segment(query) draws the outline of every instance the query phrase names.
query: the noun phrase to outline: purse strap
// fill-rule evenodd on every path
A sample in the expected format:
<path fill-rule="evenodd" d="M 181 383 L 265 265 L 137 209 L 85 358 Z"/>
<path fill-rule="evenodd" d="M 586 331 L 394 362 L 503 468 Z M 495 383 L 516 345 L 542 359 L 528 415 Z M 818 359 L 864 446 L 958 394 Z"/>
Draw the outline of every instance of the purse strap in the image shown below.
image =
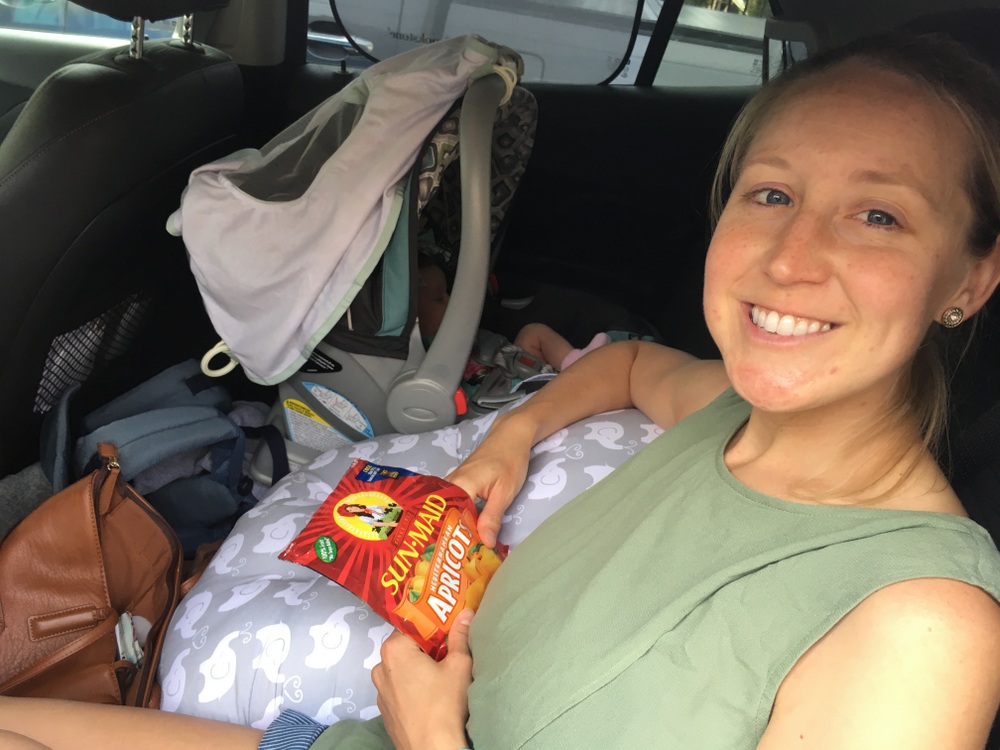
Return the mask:
<path fill-rule="evenodd" d="M 115 496 L 115 492 L 120 474 L 119 456 L 117 448 L 113 443 L 98 443 L 98 454 L 100 458 L 101 467 L 107 470 L 107 474 L 98 488 L 98 513 L 103 515 L 109 512 L 111 504 Z"/>
<path fill-rule="evenodd" d="M 121 468 L 118 466 L 119 454 L 116 445 L 109 443 L 98 443 L 98 453 L 101 463 L 117 469 Z"/>

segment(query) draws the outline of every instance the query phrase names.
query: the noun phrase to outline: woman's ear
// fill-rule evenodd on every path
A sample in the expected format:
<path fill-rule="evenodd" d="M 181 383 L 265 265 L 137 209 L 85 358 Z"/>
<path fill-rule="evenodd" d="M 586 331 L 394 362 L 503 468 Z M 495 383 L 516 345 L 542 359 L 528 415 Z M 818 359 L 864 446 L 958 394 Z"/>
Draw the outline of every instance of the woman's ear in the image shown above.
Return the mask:
<path fill-rule="evenodd" d="M 979 311 L 987 302 L 1000 282 L 1000 235 L 995 240 L 992 248 L 987 255 L 974 261 L 971 265 L 964 285 L 957 296 L 955 304 L 962 308 L 967 318 Z"/>

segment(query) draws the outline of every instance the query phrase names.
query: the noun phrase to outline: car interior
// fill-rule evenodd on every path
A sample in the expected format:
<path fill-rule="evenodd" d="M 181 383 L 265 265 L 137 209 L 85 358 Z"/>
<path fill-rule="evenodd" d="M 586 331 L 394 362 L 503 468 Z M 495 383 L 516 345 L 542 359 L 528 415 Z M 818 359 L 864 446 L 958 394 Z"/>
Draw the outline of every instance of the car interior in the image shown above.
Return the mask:
<path fill-rule="evenodd" d="M 356 79 L 374 61 L 446 36 L 473 33 L 518 51 L 526 58 L 522 86 L 537 101 L 537 128 L 530 157 L 495 243 L 483 325 L 511 339 L 528 320 L 547 322 L 579 348 L 608 326 L 633 331 L 704 358 L 717 355 L 700 309 L 704 259 L 709 237 L 708 193 L 722 141 L 739 108 L 762 82 L 798 58 L 876 31 L 899 27 L 950 34 L 998 68 L 999 0 L 746 0 L 517 3 L 522 22 L 503 29 L 488 2 L 424 2 L 410 15 L 425 25 L 403 23 L 405 1 L 355 3 L 296 0 L 80 0 L 76 3 L 0 0 L 0 393 L 0 536 L 25 514 L 24 487 L 36 488 L 46 417 L 71 397 L 73 414 L 85 414 L 186 358 L 199 359 L 219 340 L 193 276 L 183 238 L 166 232 L 167 218 L 178 208 L 192 169 L 245 148 L 259 148 Z M 974 520 L 1000 539 L 1000 300 L 992 300 L 967 350 L 956 346 L 945 468 Z M 549 64 L 522 27 L 553 18 L 566 25 L 570 64 Z M 250 381 L 238 366 L 220 380 L 236 398 L 274 404 L 278 387 Z M 100 32 L 71 30 L 66 5 L 109 19 Z M 30 13 L 63 6 L 65 26 L 50 29 Z M 699 47 L 709 60 L 685 73 L 683 45 Z M 586 24 L 608 32 L 597 42 L 584 34 Z M 725 26 L 735 18 L 757 37 Z M 1000 749 L 1000 732 L 995 727 L 989 747 Z M 375 37 L 388 27 L 394 46 Z M 621 48 L 609 55 L 609 38 Z M 703 17 L 720 23 L 697 26 Z"/>

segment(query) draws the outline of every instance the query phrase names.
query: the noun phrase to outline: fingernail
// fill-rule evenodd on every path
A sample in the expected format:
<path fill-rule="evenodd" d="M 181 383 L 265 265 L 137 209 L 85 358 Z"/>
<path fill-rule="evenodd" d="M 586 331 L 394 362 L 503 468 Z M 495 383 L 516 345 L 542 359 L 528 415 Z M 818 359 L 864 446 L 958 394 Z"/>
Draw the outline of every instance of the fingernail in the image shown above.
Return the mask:
<path fill-rule="evenodd" d="M 469 625 L 473 619 L 475 611 L 471 609 L 464 609 L 457 615 L 456 619 L 456 623 L 463 625 Z"/>

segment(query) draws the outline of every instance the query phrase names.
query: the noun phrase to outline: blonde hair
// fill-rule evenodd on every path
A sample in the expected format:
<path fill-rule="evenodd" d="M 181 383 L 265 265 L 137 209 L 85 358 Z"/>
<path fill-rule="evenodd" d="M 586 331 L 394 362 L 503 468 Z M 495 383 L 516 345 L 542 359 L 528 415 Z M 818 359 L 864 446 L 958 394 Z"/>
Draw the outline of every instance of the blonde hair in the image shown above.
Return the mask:
<path fill-rule="evenodd" d="M 915 35 L 894 32 L 867 37 L 805 61 L 766 84 L 741 110 L 722 148 L 711 194 L 711 214 L 713 231 L 738 178 L 752 142 L 771 117 L 787 100 L 814 86 L 823 86 L 824 76 L 833 74 L 838 66 L 851 62 L 901 75 L 955 112 L 964 124 L 971 148 L 965 190 L 973 210 L 973 218 L 964 247 L 974 258 L 988 255 L 1000 235 L 1000 79 L 992 68 L 974 58 L 961 44 L 941 34 Z M 944 331 L 937 323 L 930 326 L 888 408 L 886 417 L 874 428 L 877 434 L 888 433 L 909 422 L 919 430 L 924 446 L 939 458 L 948 420 L 948 378 L 945 365 L 947 349 L 957 342 L 961 353 L 967 348 L 975 323 L 975 318 L 957 331 Z M 897 459 L 902 460 L 912 447 L 901 450 Z"/>

